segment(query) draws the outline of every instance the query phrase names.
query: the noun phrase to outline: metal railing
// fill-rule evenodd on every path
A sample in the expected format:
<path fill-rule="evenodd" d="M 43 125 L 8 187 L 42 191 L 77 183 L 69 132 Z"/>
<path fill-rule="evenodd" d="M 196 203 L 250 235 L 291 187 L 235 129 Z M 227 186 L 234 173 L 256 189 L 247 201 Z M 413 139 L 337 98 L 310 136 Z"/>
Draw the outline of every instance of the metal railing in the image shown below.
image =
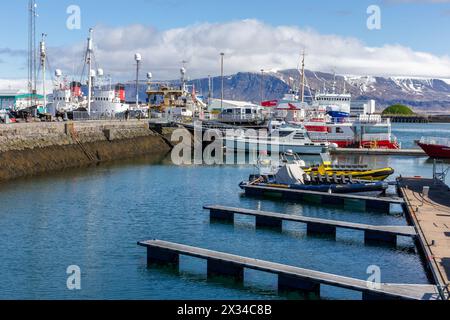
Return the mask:
<path fill-rule="evenodd" d="M 259 114 L 220 114 L 219 116 L 219 120 L 224 121 L 232 122 L 249 121 L 263 121 L 265 120 L 264 116 L 263 116 Z"/>
<path fill-rule="evenodd" d="M 450 147 L 450 140 L 449 138 L 439 137 L 422 137 L 420 141 L 421 144 L 437 145 Z"/>
<path fill-rule="evenodd" d="M 76 121 L 88 121 L 111 120 L 116 120 L 139 119 L 144 119 L 149 117 L 140 111 L 135 111 L 131 110 L 127 113 L 123 112 L 124 113 L 105 113 L 97 112 L 77 111 L 73 111 L 71 120 Z"/>

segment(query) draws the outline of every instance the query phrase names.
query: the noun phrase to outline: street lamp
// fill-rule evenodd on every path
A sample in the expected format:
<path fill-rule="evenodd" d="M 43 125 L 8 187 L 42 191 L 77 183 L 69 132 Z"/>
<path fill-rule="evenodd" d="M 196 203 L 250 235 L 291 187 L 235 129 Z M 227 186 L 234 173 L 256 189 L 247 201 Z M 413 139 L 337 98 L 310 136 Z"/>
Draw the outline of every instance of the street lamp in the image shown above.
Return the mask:
<path fill-rule="evenodd" d="M 142 58 L 141 54 L 137 53 L 135 54 L 136 68 L 136 107 L 139 107 L 139 74 L 140 64 L 142 60 Z"/>

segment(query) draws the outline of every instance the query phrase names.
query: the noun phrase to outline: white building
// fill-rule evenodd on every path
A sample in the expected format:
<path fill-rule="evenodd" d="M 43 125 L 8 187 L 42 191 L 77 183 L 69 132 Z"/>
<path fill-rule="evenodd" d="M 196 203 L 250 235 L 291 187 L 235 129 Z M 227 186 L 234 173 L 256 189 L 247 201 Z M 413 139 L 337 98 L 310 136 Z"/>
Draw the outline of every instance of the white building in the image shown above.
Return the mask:
<path fill-rule="evenodd" d="M 351 102 L 350 113 L 351 116 L 368 115 L 375 114 L 376 112 L 376 101 L 374 100 L 369 100 L 365 101 L 353 101 Z"/>

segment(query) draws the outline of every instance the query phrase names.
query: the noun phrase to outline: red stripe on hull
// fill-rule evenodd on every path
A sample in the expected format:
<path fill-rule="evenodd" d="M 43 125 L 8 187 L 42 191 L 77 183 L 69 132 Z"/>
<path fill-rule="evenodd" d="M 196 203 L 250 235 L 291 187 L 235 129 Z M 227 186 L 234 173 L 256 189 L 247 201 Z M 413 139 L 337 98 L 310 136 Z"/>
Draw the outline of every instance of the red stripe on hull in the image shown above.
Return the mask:
<path fill-rule="evenodd" d="M 419 143 L 419 146 L 426 152 L 429 157 L 436 158 L 450 158 L 450 147 L 439 145 L 435 145 L 423 144 Z"/>
<path fill-rule="evenodd" d="M 400 147 L 397 142 L 393 142 L 386 140 L 382 140 L 384 141 L 363 141 L 362 146 L 368 148 L 387 149 L 400 149 Z"/>
<path fill-rule="evenodd" d="M 323 126 L 306 125 L 305 128 L 306 128 L 308 132 L 321 132 L 326 133 L 328 132 L 328 128 Z"/>
<path fill-rule="evenodd" d="M 364 148 L 368 148 L 387 149 L 399 149 L 399 145 L 397 143 L 388 141 L 363 141 L 361 145 Z M 356 142 L 352 141 L 344 141 L 342 140 L 334 141 L 331 140 L 328 142 L 336 144 L 339 148 L 356 148 L 360 147 Z M 316 142 L 324 142 L 322 141 L 313 141 Z"/>

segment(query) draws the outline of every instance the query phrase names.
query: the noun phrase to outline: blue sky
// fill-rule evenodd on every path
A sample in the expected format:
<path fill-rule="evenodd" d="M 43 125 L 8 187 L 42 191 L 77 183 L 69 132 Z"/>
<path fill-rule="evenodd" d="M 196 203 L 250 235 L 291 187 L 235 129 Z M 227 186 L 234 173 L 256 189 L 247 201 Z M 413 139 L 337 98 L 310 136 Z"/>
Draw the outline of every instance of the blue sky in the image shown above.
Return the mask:
<path fill-rule="evenodd" d="M 367 46 L 374 47 L 381 47 L 385 45 L 400 45 L 418 52 L 422 51 L 438 56 L 449 56 L 450 44 L 445 34 L 450 28 L 450 1 L 428 0 L 343 0 L 339 1 L 323 0 L 315 1 L 283 0 L 272 1 L 250 0 L 133 0 L 124 1 L 106 0 L 40 0 L 38 4 L 38 33 L 47 32 L 49 46 L 60 47 L 67 47 L 85 40 L 88 27 L 100 25 L 107 27 L 124 27 L 135 24 L 151 27 L 161 31 L 205 23 L 225 23 L 247 19 L 255 19 L 270 26 L 293 26 L 304 30 L 311 29 L 322 35 L 335 35 L 340 37 L 357 39 Z M 23 63 L 23 57 L 2 54 L 1 50 L 6 48 L 18 50 L 27 48 L 27 0 L 17 0 L 2 2 L 2 13 L 14 18 L 0 20 L 0 30 L 2 42 L 0 46 L 0 78 L 5 78 L 23 75 L 23 70 L 17 72 L 17 68 Z M 367 14 L 366 9 L 371 3 L 381 6 L 382 20 L 382 30 L 369 31 L 366 27 Z M 82 30 L 69 31 L 65 26 L 67 17 L 66 8 L 73 3 L 81 7 Z"/>

